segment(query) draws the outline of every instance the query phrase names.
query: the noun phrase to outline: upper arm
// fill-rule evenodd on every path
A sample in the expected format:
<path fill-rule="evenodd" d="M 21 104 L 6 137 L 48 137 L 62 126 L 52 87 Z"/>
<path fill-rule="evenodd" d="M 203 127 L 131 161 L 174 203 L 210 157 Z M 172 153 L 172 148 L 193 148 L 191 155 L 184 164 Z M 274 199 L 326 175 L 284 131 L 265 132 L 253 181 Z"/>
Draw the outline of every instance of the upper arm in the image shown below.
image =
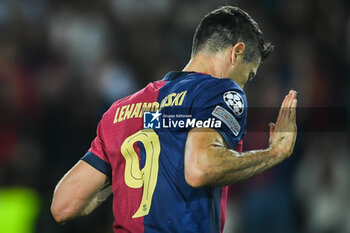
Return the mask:
<path fill-rule="evenodd" d="M 191 114 L 194 119 L 206 120 L 214 118 L 216 122 L 220 120 L 220 127 L 214 126 L 215 130 L 220 134 L 229 149 L 235 149 L 237 145 L 245 133 L 247 110 L 247 101 L 244 92 L 236 83 L 231 80 L 212 79 L 210 83 L 199 91 L 200 93 L 194 100 Z M 213 87 L 208 89 L 208 85 Z"/>
<path fill-rule="evenodd" d="M 70 171 L 68 171 L 58 184 L 56 187 L 51 207 L 52 214 L 58 222 L 63 222 L 79 215 L 79 214 L 86 206 L 94 195 L 105 186 L 108 182 L 108 177 L 104 174 L 93 167 L 81 159 Z"/>
<path fill-rule="evenodd" d="M 223 138 L 216 130 L 208 128 L 193 128 L 189 133 L 186 141 L 185 152 L 185 177 L 186 181 L 190 186 L 195 187 L 199 187 L 203 186 L 207 184 L 206 176 L 209 171 L 210 166 L 212 166 L 211 161 L 212 160 L 211 156 L 216 156 L 212 154 L 218 150 L 227 149 L 226 143 Z"/>
<path fill-rule="evenodd" d="M 224 158 L 220 160 L 219 156 L 223 157 L 224 152 L 230 149 L 235 149 L 245 132 L 246 117 L 247 111 L 247 104 L 244 92 L 238 85 L 230 80 L 226 80 L 212 79 L 210 85 L 214 88 L 203 87 L 207 89 L 201 89 L 199 95 L 193 100 L 192 117 L 203 121 L 214 118 L 216 122 L 219 121 L 220 125 L 213 128 L 195 128 L 189 131 L 186 143 L 185 154 L 185 176 L 187 183 L 194 187 L 210 185 L 214 178 L 210 176 L 217 173 L 220 168 L 220 163 Z"/>

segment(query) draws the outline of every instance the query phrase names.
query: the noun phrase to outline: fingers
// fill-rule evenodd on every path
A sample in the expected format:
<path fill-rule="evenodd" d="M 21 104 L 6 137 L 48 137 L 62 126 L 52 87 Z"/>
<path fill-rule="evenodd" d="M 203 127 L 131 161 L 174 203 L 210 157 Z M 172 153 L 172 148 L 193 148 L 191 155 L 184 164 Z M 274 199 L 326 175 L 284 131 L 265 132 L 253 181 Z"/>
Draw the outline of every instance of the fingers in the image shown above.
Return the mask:
<path fill-rule="evenodd" d="M 286 125 L 291 119 L 293 120 L 294 119 L 295 121 L 296 109 L 296 103 L 297 105 L 296 98 L 297 92 L 291 89 L 284 99 L 281 106 L 278 117 L 276 122 L 275 131 L 279 131 L 283 130 L 285 124 Z"/>
<path fill-rule="evenodd" d="M 293 99 L 291 106 L 290 113 L 290 118 L 295 121 L 296 119 L 296 111 L 297 103 L 297 99 Z"/>
<path fill-rule="evenodd" d="M 296 106 L 297 102 L 296 98 L 297 92 L 295 91 L 290 91 L 291 98 L 289 100 L 287 106 L 288 106 L 286 110 L 288 111 L 288 116 L 286 120 L 288 121 L 293 120 L 295 120 L 296 110 Z"/>
<path fill-rule="evenodd" d="M 286 156 L 289 156 L 292 152 L 295 143 L 297 131 L 295 120 L 296 118 L 296 112 L 297 100 L 296 98 L 297 92 L 291 89 L 288 94 L 284 99 L 281 106 L 277 120 L 275 124 L 271 123 L 269 124 L 270 130 L 270 135 L 269 142 L 270 146 L 274 147 L 275 146 L 280 148 Z"/>
<path fill-rule="evenodd" d="M 279 114 L 277 119 L 276 124 L 281 121 L 281 118 L 284 118 L 286 115 L 286 111 L 285 111 L 290 105 L 290 101 L 292 96 L 291 96 L 293 93 L 292 89 L 285 97 L 280 108 Z"/>
<path fill-rule="evenodd" d="M 280 108 L 278 116 L 276 122 L 277 128 L 279 124 L 279 123 L 281 120 L 282 114 L 283 116 L 283 111 L 285 108 L 285 107 L 287 100 L 288 95 L 286 95 L 284 99 Z"/>
<path fill-rule="evenodd" d="M 292 90 L 290 90 L 288 96 L 287 94 L 286 103 L 282 112 L 282 118 L 284 122 L 286 122 L 290 120 L 290 116 L 292 103 L 296 96 L 296 91 Z"/>
<path fill-rule="evenodd" d="M 296 91 L 292 90 L 291 90 L 288 95 L 287 101 L 286 108 L 290 108 L 292 104 L 293 99 L 295 99 L 296 95 Z"/>

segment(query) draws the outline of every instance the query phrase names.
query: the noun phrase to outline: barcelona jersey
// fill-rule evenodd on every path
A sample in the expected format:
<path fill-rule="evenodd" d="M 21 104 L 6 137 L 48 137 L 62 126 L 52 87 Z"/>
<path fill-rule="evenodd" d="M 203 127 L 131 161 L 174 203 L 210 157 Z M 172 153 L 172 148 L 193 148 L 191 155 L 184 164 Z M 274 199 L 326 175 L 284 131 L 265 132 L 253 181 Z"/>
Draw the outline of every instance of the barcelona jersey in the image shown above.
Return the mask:
<path fill-rule="evenodd" d="M 215 233 L 222 232 L 225 220 L 227 193 L 227 187 L 211 187 L 193 188 L 186 183 L 184 172 L 184 154 L 186 141 L 188 133 L 193 127 L 215 128 L 221 135 L 229 148 L 238 151 L 242 151 L 242 139 L 245 132 L 246 123 L 247 105 L 245 94 L 238 84 L 230 79 L 219 79 L 206 74 L 191 72 L 170 72 L 162 80 L 151 83 L 141 90 L 132 95 L 116 101 L 103 116 L 97 127 L 97 136 L 93 141 L 89 150 L 82 159 L 101 172 L 107 175 L 111 180 L 113 192 L 114 233 L 127 232 L 143 233 L 158 232 L 162 233 L 171 232 Z"/>

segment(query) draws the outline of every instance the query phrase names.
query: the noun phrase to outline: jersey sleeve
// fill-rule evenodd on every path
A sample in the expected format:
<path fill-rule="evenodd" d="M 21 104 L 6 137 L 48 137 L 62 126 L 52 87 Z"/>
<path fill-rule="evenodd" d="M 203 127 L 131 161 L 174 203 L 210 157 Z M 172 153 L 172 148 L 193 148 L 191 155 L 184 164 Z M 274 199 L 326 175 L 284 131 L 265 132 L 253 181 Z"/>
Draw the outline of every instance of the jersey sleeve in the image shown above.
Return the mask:
<path fill-rule="evenodd" d="M 220 127 L 214 127 L 214 129 L 218 131 L 225 141 L 229 149 L 235 149 L 245 133 L 246 126 L 247 106 L 247 100 L 244 92 L 234 81 L 227 79 L 217 79 L 205 84 L 200 90 L 199 95 L 196 96 L 193 106 L 192 117 L 201 120 L 213 119 L 221 121 Z"/>
<path fill-rule="evenodd" d="M 103 133 L 103 127 L 105 118 L 102 118 L 97 127 L 96 138 L 92 141 L 91 146 L 87 153 L 83 156 L 82 160 L 86 162 L 98 170 L 103 173 L 111 179 L 111 166 L 106 152 Z"/>

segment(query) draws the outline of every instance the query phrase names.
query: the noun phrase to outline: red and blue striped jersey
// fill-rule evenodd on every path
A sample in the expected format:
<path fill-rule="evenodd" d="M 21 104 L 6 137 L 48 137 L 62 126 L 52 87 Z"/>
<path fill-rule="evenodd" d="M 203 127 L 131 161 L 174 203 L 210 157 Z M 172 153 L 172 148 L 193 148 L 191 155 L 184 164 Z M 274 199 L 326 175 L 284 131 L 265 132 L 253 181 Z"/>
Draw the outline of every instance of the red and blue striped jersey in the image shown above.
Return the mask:
<path fill-rule="evenodd" d="M 216 129 L 222 136 L 230 149 L 242 151 L 242 138 L 245 132 L 247 102 L 243 90 L 233 81 L 229 79 L 218 79 L 206 74 L 190 72 L 170 72 L 162 80 L 151 83 L 141 90 L 132 95 L 116 101 L 103 116 L 97 127 L 97 135 L 87 153 L 82 159 L 98 170 L 107 175 L 111 180 L 113 191 L 114 232 L 129 232 L 142 233 L 159 232 L 164 233 L 169 232 L 176 233 L 191 232 L 212 233 L 222 232 L 225 220 L 227 192 L 227 187 L 213 187 L 193 188 L 187 184 L 184 174 L 184 153 L 187 135 L 190 129 L 196 127 L 211 127 Z M 160 120 L 161 127 L 145 128 L 144 116 L 146 112 L 156 113 L 151 121 Z"/>

